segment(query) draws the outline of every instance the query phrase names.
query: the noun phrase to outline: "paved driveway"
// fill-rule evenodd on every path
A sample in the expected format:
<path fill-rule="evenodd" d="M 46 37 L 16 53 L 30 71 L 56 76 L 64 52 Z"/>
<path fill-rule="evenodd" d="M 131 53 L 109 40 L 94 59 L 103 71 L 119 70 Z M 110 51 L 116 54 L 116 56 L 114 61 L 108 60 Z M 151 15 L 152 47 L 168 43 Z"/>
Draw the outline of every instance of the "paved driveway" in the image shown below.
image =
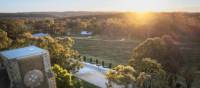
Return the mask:
<path fill-rule="evenodd" d="M 106 88 L 106 84 L 104 83 L 107 83 L 107 80 L 105 76 L 105 71 L 106 73 L 109 69 L 104 68 L 100 66 L 99 67 L 95 65 L 87 63 L 83 63 L 85 64 L 84 68 L 80 69 L 79 72 L 76 73 L 75 76 L 90 83 L 102 88 Z"/>

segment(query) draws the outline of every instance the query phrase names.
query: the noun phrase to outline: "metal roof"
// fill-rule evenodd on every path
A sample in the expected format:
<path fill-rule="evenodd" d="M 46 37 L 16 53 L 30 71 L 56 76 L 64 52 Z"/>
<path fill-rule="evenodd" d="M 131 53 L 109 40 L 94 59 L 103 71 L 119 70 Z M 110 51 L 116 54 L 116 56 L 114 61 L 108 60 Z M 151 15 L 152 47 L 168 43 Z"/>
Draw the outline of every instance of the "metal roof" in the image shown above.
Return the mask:
<path fill-rule="evenodd" d="M 22 48 L 21 48 L 10 50 L 5 51 L 1 52 L 0 51 L 0 56 L 3 56 L 4 58 L 11 59 L 16 59 L 14 58 L 19 59 L 20 59 L 20 57 L 30 56 L 33 55 L 37 54 L 42 53 L 45 51 L 46 51 L 46 50 L 39 48 L 35 46 L 30 46 Z"/>
<path fill-rule="evenodd" d="M 32 35 L 36 37 L 41 37 L 48 36 L 48 34 L 42 33 L 37 33 L 35 34 Z"/>
<path fill-rule="evenodd" d="M 81 31 L 81 33 L 79 34 L 84 35 L 92 35 L 92 32 L 86 31 Z"/>

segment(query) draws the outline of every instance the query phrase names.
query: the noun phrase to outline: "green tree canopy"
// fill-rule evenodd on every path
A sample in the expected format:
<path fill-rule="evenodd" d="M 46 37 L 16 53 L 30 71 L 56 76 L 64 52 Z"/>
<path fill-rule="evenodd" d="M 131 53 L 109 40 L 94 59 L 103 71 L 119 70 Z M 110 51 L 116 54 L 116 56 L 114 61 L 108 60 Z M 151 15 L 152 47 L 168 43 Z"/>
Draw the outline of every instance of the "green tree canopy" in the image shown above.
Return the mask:
<path fill-rule="evenodd" d="M 81 81 L 75 79 L 73 75 L 65 69 L 56 64 L 54 64 L 52 68 L 53 72 L 54 71 L 56 78 L 56 82 L 57 88 L 81 88 L 83 85 L 82 86 Z"/>
<path fill-rule="evenodd" d="M 169 36 L 165 36 L 161 38 L 157 37 L 148 39 L 143 42 L 134 49 L 132 57 L 132 61 L 136 61 L 135 62 L 142 60 L 142 58 L 151 58 L 155 59 L 163 65 L 164 69 L 168 72 L 176 74 L 177 73 L 180 71 L 181 65 L 183 63 L 182 56 L 179 49 L 175 44 L 175 43 L 171 37 Z M 134 65 L 135 64 L 130 62 L 130 65 Z"/>
<path fill-rule="evenodd" d="M 183 61 L 181 53 L 177 45 L 176 46 L 176 41 L 173 40 L 172 37 L 168 36 L 164 36 L 161 38 L 157 37 L 153 38 L 149 38 L 143 42 L 138 46 L 134 49 L 133 53 L 132 58 L 129 62 L 130 65 L 137 68 L 138 67 L 136 63 L 140 63 L 143 58 L 152 58 L 156 60 L 160 63 L 162 64 L 163 68 L 167 73 L 167 77 L 166 77 L 168 81 L 168 85 L 171 87 L 173 87 L 174 84 L 177 79 L 177 74 L 180 74 L 181 68 L 182 70 L 182 65 Z"/>
<path fill-rule="evenodd" d="M 144 58 L 139 62 L 135 63 L 137 67 L 127 66 L 122 65 L 118 65 L 118 66 L 109 71 L 108 72 L 106 75 L 109 82 L 113 82 L 120 85 L 124 85 L 126 87 L 131 84 L 132 84 L 133 88 L 134 87 L 138 86 L 136 87 L 149 88 L 166 88 L 167 86 L 165 78 L 165 72 L 162 67 L 160 63 L 157 62 L 157 61 L 150 58 Z M 137 69 L 134 69 L 135 68 Z"/>
<path fill-rule="evenodd" d="M 136 73 L 135 69 L 130 66 L 118 65 L 117 67 L 113 68 L 113 70 L 108 71 L 106 75 L 108 80 L 120 85 L 123 85 L 127 88 L 128 85 L 134 83 L 136 79 L 134 75 L 132 74 L 136 74 Z"/>
<path fill-rule="evenodd" d="M 6 32 L 1 29 L 0 30 L 0 50 L 7 48 L 8 48 L 9 44 L 10 46 L 11 41 L 10 37 L 9 39 Z"/>
<path fill-rule="evenodd" d="M 137 65 L 137 69 L 136 69 L 138 72 L 137 83 L 138 85 L 143 87 L 145 86 L 149 86 L 151 88 L 164 88 L 168 85 L 165 83 L 167 83 L 165 79 L 166 75 L 165 72 L 162 67 L 160 63 L 157 62 L 157 61 L 150 58 L 143 58 L 141 61 L 141 62 L 134 63 Z"/>

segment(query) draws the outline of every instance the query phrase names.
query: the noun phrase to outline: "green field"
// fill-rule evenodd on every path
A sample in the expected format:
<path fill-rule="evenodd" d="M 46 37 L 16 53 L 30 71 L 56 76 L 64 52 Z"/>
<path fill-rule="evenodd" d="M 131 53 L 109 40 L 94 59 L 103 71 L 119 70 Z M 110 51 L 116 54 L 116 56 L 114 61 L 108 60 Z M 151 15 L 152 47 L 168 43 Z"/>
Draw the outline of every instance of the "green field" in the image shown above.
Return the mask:
<path fill-rule="evenodd" d="M 115 65 L 120 64 L 127 64 L 130 57 L 132 53 L 134 47 L 136 47 L 139 43 L 140 42 L 132 41 L 127 41 L 111 40 L 105 40 L 89 39 L 75 39 L 75 43 L 74 48 L 80 52 L 81 54 L 86 56 L 90 58 L 91 57 L 99 60 L 103 60 L 108 63 L 111 63 Z"/>

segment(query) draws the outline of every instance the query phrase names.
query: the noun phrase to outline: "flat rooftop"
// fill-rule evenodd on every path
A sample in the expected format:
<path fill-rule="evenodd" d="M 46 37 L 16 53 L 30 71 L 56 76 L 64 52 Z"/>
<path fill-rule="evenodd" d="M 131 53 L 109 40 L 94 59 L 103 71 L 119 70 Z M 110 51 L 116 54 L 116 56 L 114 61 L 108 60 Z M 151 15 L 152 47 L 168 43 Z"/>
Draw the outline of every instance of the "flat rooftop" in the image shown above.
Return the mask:
<path fill-rule="evenodd" d="M 35 46 L 30 46 L 22 48 L 21 48 L 10 50 L 8 50 L 0 52 L 0 56 L 2 56 L 8 59 L 19 59 L 19 57 L 21 57 L 37 54 L 42 53 L 46 50 L 37 47 Z"/>

